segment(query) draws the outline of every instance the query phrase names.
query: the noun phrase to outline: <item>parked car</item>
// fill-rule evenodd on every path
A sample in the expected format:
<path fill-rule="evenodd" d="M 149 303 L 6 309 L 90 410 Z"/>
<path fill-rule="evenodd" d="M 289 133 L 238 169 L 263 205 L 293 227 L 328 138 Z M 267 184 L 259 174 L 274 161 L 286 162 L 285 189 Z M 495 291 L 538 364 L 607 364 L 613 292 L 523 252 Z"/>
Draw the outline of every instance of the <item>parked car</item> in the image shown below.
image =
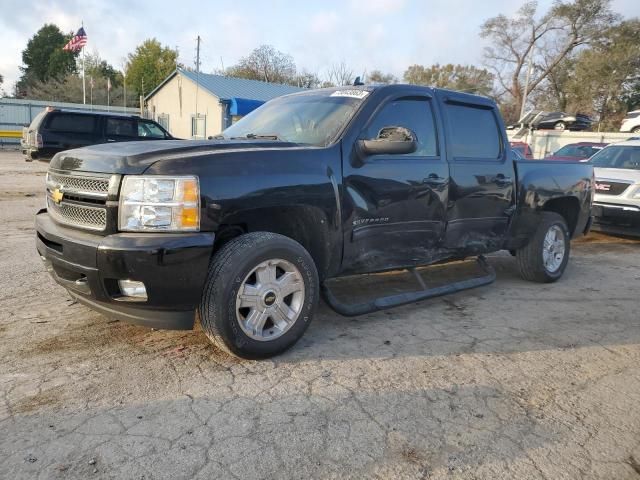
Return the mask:
<path fill-rule="evenodd" d="M 633 235 L 640 235 L 640 140 L 631 140 L 610 145 L 592 157 L 590 163 L 594 166 L 595 184 L 595 194 L 593 210 L 594 220 L 594 229 L 606 232 Z"/>
<path fill-rule="evenodd" d="M 640 110 L 635 110 L 630 112 L 624 117 L 620 130 L 620 132 L 625 132 L 640 133 Z"/>
<path fill-rule="evenodd" d="M 565 145 L 555 152 L 545 157 L 548 160 L 576 161 L 585 162 L 591 157 L 608 145 L 607 143 L 585 142 L 576 143 Z"/>
<path fill-rule="evenodd" d="M 592 120 L 589 116 L 581 114 L 570 115 L 563 112 L 542 112 L 533 123 L 534 128 L 539 129 L 551 129 L 563 131 L 565 130 L 576 131 L 586 130 L 592 125 Z"/>
<path fill-rule="evenodd" d="M 78 301 L 106 315 L 155 328 L 193 329 L 197 313 L 204 332 L 218 345 L 241 357 L 264 358 L 285 351 L 300 338 L 312 320 L 320 292 L 332 309 L 343 315 L 358 315 L 490 283 L 496 274 L 481 256 L 477 259 L 483 275 L 429 288 L 416 270 L 417 290 L 400 294 L 395 292 L 357 304 L 335 297 L 330 278 L 415 267 L 503 250 L 513 251 L 522 277 L 535 282 L 554 282 L 562 276 L 569 259 L 570 239 L 590 229 L 593 172 L 591 164 L 513 161 L 497 104 L 488 98 L 421 86 L 389 85 L 344 87 L 306 91 L 271 100 L 224 131 L 220 138 L 206 141 L 136 142 L 100 145 L 61 152 L 52 159 L 47 176 L 47 207 L 36 214 L 36 248 L 54 279 Z"/>
<path fill-rule="evenodd" d="M 154 121 L 140 118 L 136 116 L 104 112 L 92 112 L 48 107 L 35 117 L 28 128 L 24 128 L 21 143 L 21 148 L 26 161 L 31 161 L 36 159 L 47 161 L 57 153 L 64 150 L 80 147 L 110 142 L 124 142 L 138 140 L 165 140 L 174 138 L 164 128 Z"/>
<path fill-rule="evenodd" d="M 533 159 L 533 155 L 532 150 L 529 144 L 525 142 L 515 141 L 510 141 L 510 145 L 512 149 L 518 151 L 524 159 Z"/>

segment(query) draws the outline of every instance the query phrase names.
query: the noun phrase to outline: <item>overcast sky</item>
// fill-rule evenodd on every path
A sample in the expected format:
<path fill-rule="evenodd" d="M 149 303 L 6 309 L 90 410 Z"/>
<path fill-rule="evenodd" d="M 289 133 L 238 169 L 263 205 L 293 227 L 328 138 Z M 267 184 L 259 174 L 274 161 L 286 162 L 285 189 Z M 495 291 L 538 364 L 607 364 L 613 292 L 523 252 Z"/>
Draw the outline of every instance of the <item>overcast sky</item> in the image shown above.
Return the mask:
<path fill-rule="evenodd" d="M 202 71 L 208 72 L 231 65 L 260 44 L 269 44 L 293 56 L 299 69 L 304 68 L 323 76 L 330 64 L 345 61 L 358 75 L 376 68 L 400 76 L 408 65 L 440 63 L 481 63 L 483 43 L 479 37 L 479 26 L 485 19 L 500 13 L 511 14 L 522 4 L 522 0 L 357 0 L 306 2 L 278 0 L 191 1 L 81 0 L 2 0 L 0 23 L 0 72 L 5 78 L 4 89 L 9 92 L 20 75 L 21 53 L 30 37 L 45 23 L 55 23 L 65 32 L 77 30 L 83 21 L 89 38 L 88 50 L 95 50 L 119 70 L 127 54 L 146 38 L 155 37 L 163 44 L 179 49 L 181 63 L 193 65 L 196 35 L 202 36 Z M 640 16 L 640 0 L 612 0 L 613 9 L 627 17 Z M 540 0 L 540 11 L 546 10 L 553 0 Z"/>

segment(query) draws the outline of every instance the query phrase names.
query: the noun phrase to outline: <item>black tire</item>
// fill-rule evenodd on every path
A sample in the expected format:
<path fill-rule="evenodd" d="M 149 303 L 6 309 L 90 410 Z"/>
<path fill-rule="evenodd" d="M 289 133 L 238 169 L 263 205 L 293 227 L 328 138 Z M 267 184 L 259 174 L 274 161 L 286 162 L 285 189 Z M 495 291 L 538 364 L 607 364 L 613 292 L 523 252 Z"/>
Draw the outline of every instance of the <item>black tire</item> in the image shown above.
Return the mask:
<path fill-rule="evenodd" d="M 554 124 L 554 130 L 562 131 L 567 130 L 567 126 L 564 121 L 559 121 Z"/>
<path fill-rule="evenodd" d="M 215 345 L 229 353 L 248 359 L 267 358 L 282 353 L 298 341 L 308 327 L 318 304 L 319 292 L 319 282 L 316 267 L 310 255 L 300 244 L 289 238 L 281 235 L 267 232 L 256 232 L 239 236 L 225 244 L 212 258 L 207 279 L 200 304 L 199 313 L 201 325 L 206 335 Z M 304 282 L 304 295 L 301 309 L 293 325 L 280 336 L 272 340 L 255 340 L 245 333 L 237 317 L 236 300 L 240 287 L 255 267 L 270 259 L 282 259 L 292 264 L 300 273 Z"/>
<path fill-rule="evenodd" d="M 640 126 L 636 127 L 634 127 L 631 131 L 631 133 L 640 133 Z"/>
<path fill-rule="evenodd" d="M 567 266 L 570 254 L 570 234 L 565 220 L 561 215 L 551 212 L 544 212 L 540 223 L 536 232 L 530 242 L 524 247 L 517 250 L 516 255 L 516 259 L 521 276 L 526 280 L 544 283 L 549 283 L 557 281 L 563 274 Z M 555 227 L 559 227 L 564 237 L 564 255 L 561 263 L 558 268 L 553 271 L 549 271 L 545 266 L 543 253 L 545 237 L 550 230 Z"/>

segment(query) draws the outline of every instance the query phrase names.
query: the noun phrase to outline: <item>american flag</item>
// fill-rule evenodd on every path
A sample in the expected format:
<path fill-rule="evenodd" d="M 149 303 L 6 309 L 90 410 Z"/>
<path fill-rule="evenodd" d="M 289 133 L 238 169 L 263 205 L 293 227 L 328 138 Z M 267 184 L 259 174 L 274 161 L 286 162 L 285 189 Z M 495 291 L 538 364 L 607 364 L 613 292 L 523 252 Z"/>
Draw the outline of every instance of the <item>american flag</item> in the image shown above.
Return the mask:
<path fill-rule="evenodd" d="M 87 41 L 87 36 L 85 31 L 83 27 L 81 27 L 76 34 L 63 48 L 63 50 L 68 51 L 76 52 L 82 49 L 82 47 L 86 45 Z"/>

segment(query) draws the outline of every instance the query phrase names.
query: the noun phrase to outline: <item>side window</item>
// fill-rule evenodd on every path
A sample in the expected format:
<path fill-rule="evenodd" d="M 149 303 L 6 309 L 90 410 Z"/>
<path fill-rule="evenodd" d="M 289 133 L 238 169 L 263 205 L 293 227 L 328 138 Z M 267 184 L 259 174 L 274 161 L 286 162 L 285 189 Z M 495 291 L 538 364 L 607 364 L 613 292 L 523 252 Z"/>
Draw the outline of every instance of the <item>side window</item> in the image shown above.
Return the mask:
<path fill-rule="evenodd" d="M 91 115 L 72 114 L 64 113 L 53 113 L 47 123 L 47 129 L 53 131 L 79 133 L 92 133 L 95 128 L 95 117 Z"/>
<path fill-rule="evenodd" d="M 165 139 L 165 134 L 155 123 L 147 121 L 138 121 L 138 137 L 151 138 L 156 138 Z"/>
<path fill-rule="evenodd" d="M 394 126 L 398 126 L 409 128 L 417 136 L 418 148 L 411 156 L 428 156 L 433 157 L 438 155 L 438 148 L 436 138 L 436 133 L 433 114 L 430 101 L 426 98 L 422 99 L 418 99 L 412 98 L 399 99 L 390 102 L 385 105 L 377 112 L 367 128 L 366 137 L 371 139 L 376 138 L 383 127 Z"/>
<path fill-rule="evenodd" d="M 451 141 L 451 153 L 453 157 L 462 158 L 490 159 L 495 160 L 499 158 L 501 151 L 501 139 L 494 114 L 492 109 L 445 103 L 447 123 Z"/>
<path fill-rule="evenodd" d="M 108 118 L 106 122 L 106 127 L 105 129 L 106 135 L 116 136 L 137 137 L 135 125 L 135 120 L 124 118 Z"/>

